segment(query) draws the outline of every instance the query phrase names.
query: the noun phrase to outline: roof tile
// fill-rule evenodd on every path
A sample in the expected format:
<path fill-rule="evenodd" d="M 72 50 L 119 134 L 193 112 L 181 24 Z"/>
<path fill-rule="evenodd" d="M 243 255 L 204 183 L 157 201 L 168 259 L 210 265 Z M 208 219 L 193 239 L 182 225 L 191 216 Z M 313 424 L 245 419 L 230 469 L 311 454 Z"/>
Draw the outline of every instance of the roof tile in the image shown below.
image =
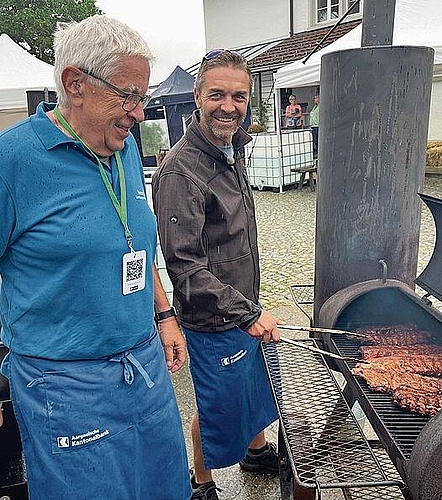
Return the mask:
<path fill-rule="evenodd" d="M 315 48 L 317 44 L 330 30 L 330 25 L 329 27 L 297 33 L 290 37 L 285 39 L 278 44 L 254 58 L 248 61 L 250 67 L 252 72 L 256 72 L 263 67 L 275 69 L 305 57 Z M 340 24 L 322 44 L 320 48 L 324 48 L 360 24 L 362 20 L 358 20 Z"/>

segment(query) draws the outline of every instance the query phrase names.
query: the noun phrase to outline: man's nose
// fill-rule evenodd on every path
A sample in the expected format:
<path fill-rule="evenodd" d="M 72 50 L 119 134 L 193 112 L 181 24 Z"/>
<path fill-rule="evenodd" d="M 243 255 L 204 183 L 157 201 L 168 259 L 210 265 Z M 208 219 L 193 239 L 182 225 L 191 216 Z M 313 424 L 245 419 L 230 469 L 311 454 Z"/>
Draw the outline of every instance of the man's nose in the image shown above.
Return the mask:
<path fill-rule="evenodd" d="M 133 119 L 133 120 L 139 123 L 145 120 L 144 112 L 144 109 L 141 103 L 141 102 L 131 111 L 126 113 Z"/>
<path fill-rule="evenodd" d="M 221 108 L 224 112 L 229 113 L 230 113 L 236 110 L 236 109 L 232 96 L 225 96 L 221 104 Z"/>

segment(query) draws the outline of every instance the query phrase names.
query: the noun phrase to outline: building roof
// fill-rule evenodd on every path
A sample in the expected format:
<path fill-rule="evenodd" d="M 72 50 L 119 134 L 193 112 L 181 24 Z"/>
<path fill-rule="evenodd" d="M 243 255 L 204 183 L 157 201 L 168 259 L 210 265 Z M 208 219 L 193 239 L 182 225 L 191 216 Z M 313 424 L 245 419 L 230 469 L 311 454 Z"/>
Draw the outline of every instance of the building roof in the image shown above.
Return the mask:
<path fill-rule="evenodd" d="M 257 57 L 261 54 L 264 53 L 277 45 L 281 42 L 281 39 L 277 39 L 279 40 L 268 41 L 245 46 L 237 48 L 230 47 L 228 48 L 240 53 L 245 57 L 247 61 L 251 61 L 252 59 Z M 193 76 L 197 75 L 201 61 L 198 62 L 185 70 Z"/>
<path fill-rule="evenodd" d="M 247 60 L 252 72 L 256 73 L 265 69 L 275 69 L 307 56 L 330 30 L 331 26 L 323 28 L 301 32 L 282 40 L 268 41 L 236 48 L 230 47 L 231 49 L 241 53 Z M 327 46 L 360 24 L 362 20 L 359 20 L 343 23 L 339 25 L 321 45 L 318 50 Z M 196 77 L 201 62 L 199 61 L 185 70 L 190 74 Z"/>
<path fill-rule="evenodd" d="M 248 59 L 249 65 L 251 69 L 254 73 L 267 69 L 276 69 L 297 60 L 302 59 L 308 55 L 328 32 L 332 27 L 327 27 L 298 33 L 277 43 L 258 55 Z M 343 23 L 339 25 L 321 45 L 318 49 L 324 48 L 360 24 L 362 20 L 359 20 Z"/>

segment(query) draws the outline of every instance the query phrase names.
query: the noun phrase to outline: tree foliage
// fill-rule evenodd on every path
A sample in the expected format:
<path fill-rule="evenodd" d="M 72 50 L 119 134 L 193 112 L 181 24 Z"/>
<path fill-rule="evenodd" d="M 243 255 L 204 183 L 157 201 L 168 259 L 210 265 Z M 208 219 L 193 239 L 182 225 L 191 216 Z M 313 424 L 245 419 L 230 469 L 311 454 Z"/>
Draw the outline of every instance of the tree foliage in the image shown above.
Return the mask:
<path fill-rule="evenodd" d="M 160 149 L 169 149 L 167 134 L 166 130 L 160 124 L 161 121 L 158 122 L 154 121 L 146 121 L 141 123 L 141 136 L 143 156 L 149 156 L 154 155 L 159 152 Z M 166 127 L 165 122 L 163 121 Z"/>
<path fill-rule="evenodd" d="M 257 116 L 258 124 L 262 127 L 263 131 L 267 131 L 268 127 L 269 115 L 269 110 L 270 104 L 266 101 L 261 100 L 257 110 Z"/>
<path fill-rule="evenodd" d="M 51 64 L 54 64 L 53 37 L 58 22 L 65 22 L 80 21 L 92 15 L 102 13 L 95 5 L 94 0 L 0 0 L 0 33 L 6 33 L 17 43 L 40 59 Z"/>

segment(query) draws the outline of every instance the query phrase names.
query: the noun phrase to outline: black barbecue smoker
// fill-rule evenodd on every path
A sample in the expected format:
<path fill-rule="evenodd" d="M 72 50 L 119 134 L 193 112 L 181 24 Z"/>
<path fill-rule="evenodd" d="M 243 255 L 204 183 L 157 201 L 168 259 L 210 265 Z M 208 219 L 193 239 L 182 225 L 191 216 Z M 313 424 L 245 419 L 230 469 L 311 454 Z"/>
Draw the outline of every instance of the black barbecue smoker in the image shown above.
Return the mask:
<path fill-rule="evenodd" d="M 439 231 L 431 262 L 416 281 L 422 198 L 433 214 L 437 231 L 442 230 L 442 200 L 419 195 L 423 185 L 434 52 L 427 47 L 392 46 L 395 1 L 364 0 L 362 48 L 330 53 L 321 58 L 321 129 L 319 151 L 315 253 L 314 326 L 353 331 L 358 328 L 413 323 L 432 332 L 442 340 L 442 314 L 431 305 L 430 296 L 442 300 L 442 251 Z M 358 341 L 339 334 L 311 334 L 304 347 L 323 347 L 333 358 L 282 343 L 264 346 L 265 357 L 280 417 L 280 482 L 282 499 L 310 500 L 322 498 L 323 491 L 337 487 L 346 499 L 373 499 L 442 500 L 442 411 L 432 418 L 401 409 L 384 393 L 373 393 L 363 380 L 356 379 L 351 370 L 360 358 Z M 355 402 L 363 411 L 376 435 L 373 442 L 366 438 L 355 410 Z M 423 298 L 414 292 L 415 282 L 428 292 Z M 335 369 L 343 379 L 335 377 Z"/>

